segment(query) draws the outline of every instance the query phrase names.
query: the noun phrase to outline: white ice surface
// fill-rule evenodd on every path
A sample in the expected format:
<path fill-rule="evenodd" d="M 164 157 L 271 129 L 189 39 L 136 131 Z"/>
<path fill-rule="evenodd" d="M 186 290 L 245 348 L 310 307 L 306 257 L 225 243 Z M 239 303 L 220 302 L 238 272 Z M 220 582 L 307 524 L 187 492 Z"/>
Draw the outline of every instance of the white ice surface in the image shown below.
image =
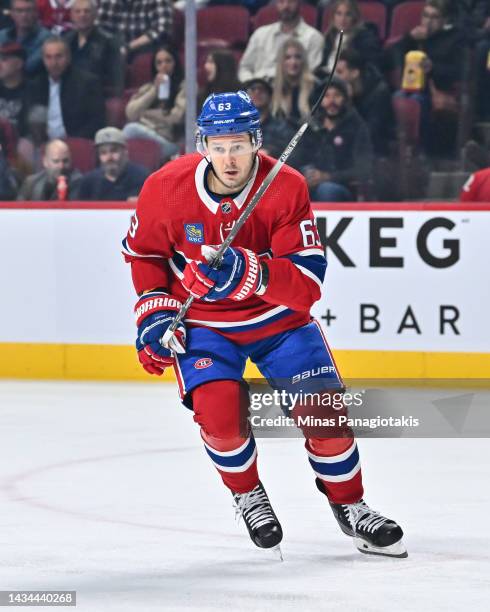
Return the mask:
<path fill-rule="evenodd" d="M 490 610 L 489 516 L 490 508 L 488 441 L 483 439 L 455 440 L 360 440 L 366 495 L 369 504 L 397 520 L 405 530 L 409 559 L 387 559 L 361 555 L 339 529 L 324 498 L 316 490 L 301 440 L 258 440 L 260 474 L 284 529 L 283 564 L 252 545 L 243 525 L 235 525 L 230 493 L 224 488 L 201 447 L 198 431 L 190 412 L 180 406 L 172 385 L 35 383 L 0 383 L 0 589 L 76 589 L 78 604 L 76 610 L 94 612 L 169 610 L 174 611 L 339 610 L 343 612 L 390 610 Z"/>

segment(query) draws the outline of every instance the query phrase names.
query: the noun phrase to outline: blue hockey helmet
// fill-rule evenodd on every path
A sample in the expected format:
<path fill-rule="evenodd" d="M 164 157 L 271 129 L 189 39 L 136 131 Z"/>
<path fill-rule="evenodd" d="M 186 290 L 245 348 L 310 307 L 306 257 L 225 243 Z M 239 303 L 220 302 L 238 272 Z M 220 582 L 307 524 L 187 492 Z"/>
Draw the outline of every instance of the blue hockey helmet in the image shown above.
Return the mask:
<path fill-rule="evenodd" d="M 258 111 L 245 91 L 214 94 L 209 95 L 204 103 L 200 114 L 197 120 L 196 148 L 203 155 L 207 155 L 206 136 L 221 136 L 242 133 L 250 133 L 254 150 L 258 150 L 262 144 L 262 131 L 260 125 L 260 119 Z"/>

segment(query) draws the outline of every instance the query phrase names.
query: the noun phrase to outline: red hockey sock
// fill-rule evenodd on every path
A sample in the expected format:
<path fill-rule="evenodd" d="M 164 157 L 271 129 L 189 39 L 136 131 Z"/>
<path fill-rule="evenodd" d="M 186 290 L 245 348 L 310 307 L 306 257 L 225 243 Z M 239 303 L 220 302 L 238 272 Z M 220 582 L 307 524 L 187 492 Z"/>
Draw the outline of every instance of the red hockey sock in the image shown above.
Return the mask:
<path fill-rule="evenodd" d="M 308 438 L 305 444 L 310 463 L 317 477 L 321 483 L 330 502 L 346 504 L 357 502 L 363 497 L 362 475 L 359 455 L 355 438 Z"/>
<path fill-rule="evenodd" d="M 192 396 L 195 415 L 194 420 L 201 425 L 201 436 L 205 445 L 205 449 L 219 473 L 225 485 L 234 492 L 243 493 L 251 490 L 258 484 L 259 480 L 257 469 L 257 449 L 247 421 L 248 411 L 248 394 L 244 386 L 236 381 L 224 380 L 207 383 L 197 388 L 192 392 Z"/>

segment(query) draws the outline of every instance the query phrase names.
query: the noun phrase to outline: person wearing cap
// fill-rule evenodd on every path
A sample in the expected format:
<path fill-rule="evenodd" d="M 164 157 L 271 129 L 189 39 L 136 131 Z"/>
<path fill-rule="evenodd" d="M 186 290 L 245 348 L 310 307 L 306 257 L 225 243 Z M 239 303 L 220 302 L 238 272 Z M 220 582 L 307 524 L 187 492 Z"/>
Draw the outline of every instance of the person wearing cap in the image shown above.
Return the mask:
<path fill-rule="evenodd" d="M 112 127 L 107 127 L 98 131 L 95 137 L 99 167 L 85 175 L 80 185 L 80 200 L 87 200 L 116 201 L 133 199 L 138 196 L 143 184 L 150 172 L 143 167 L 133 163 L 129 162 L 126 138 L 120 129 Z"/>
<path fill-rule="evenodd" d="M 97 78 L 72 66 L 70 49 L 65 39 L 57 36 L 51 36 L 43 43 L 43 60 L 46 71 L 31 82 L 28 91 L 30 108 L 41 107 L 45 109 L 46 115 L 46 130 L 48 139 L 73 137 L 93 139 L 96 132 L 105 125 L 105 104 L 100 83 Z"/>
<path fill-rule="evenodd" d="M 258 111 L 260 115 L 260 122 L 262 130 L 263 142 L 262 151 L 267 154 L 275 158 L 279 157 L 293 135 L 296 131 L 285 120 L 272 117 L 271 108 L 273 90 L 269 82 L 261 78 L 254 78 L 245 83 L 244 87 Z"/>
<path fill-rule="evenodd" d="M 17 135 L 22 136 L 25 131 L 26 91 L 26 83 L 24 74 L 25 52 L 21 45 L 16 42 L 7 42 L 0 46 L 0 119 L 7 121 L 16 129 Z"/>
<path fill-rule="evenodd" d="M 324 96 L 318 113 L 319 123 L 306 132 L 296 151 L 292 154 L 288 163 L 302 172 L 306 178 L 312 201 L 352 201 L 356 195 L 361 195 L 372 175 L 373 153 L 371 140 L 367 125 L 350 103 L 348 88 L 345 82 L 335 76 Z"/>
<path fill-rule="evenodd" d="M 28 76 L 33 76 L 39 73 L 42 69 L 42 47 L 43 43 L 50 35 L 50 31 L 41 26 L 39 22 L 37 6 L 35 0 L 12 0 L 10 12 L 13 21 L 13 25 L 0 31 L 0 45 L 9 42 L 18 42 L 26 52 L 25 71 Z"/>
<path fill-rule="evenodd" d="M 73 168 L 70 150 L 66 143 L 60 140 L 53 140 L 46 145 L 42 162 L 44 167 L 41 171 L 27 177 L 24 181 L 16 199 L 23 201 L 46 201 L 63 199 L 78 200 L 78 191 L 82 175 L 78 170 Z M 61 177 L 64 177 L 63 186 L 65 193 L 61 193 Z"/>

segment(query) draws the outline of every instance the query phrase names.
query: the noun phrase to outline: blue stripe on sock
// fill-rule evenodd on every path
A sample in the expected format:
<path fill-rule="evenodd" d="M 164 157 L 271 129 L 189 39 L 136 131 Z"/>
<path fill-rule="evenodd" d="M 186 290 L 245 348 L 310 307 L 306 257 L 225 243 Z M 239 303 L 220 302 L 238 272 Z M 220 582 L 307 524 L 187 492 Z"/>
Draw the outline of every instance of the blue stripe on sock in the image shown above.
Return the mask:
<path fill-rule="evenodd" d="M 254 438 L 250 438 L 249 442 L 243 451 L 235 455 L 228 456 L 224 456 L 213 453 L 206 445 L 205 447 L 206 451 L 210 457 L 215 463 L 224 467 L 239 467 L 245 464 L 251 457 L 256 447 Z"/>
<path fill-rule="evenodd" d="M 359 460 L 359 453 L 356 445 L 354 452 L 347 458 L 345 460 L 332 463 L 318 462 L 310 458 L 309 459 L 311 465 L 317 473 L 327 476 L 337 476 L 346 474 L 352 471 L 358 462 Z"/>

